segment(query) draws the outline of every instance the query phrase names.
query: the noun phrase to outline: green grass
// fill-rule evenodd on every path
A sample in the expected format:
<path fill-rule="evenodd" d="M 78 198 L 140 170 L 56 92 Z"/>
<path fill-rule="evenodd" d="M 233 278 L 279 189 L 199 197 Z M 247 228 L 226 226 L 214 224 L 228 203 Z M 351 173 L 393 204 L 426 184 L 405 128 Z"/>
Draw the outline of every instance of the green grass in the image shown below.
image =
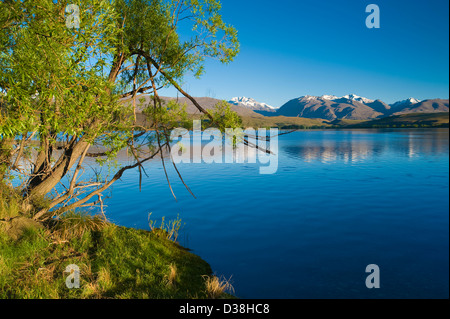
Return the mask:
<path fill-rule="evenodd" d="M 163 299 L 207 298 L 208 294 L 203 276 L 212 274 L 210 266 L 199 257 L 191 253 L 177 244 L 154 233 L 119 227 L 107 223 L 101 231 L 86 231 L 82 236 L 63 240 L 50 234 L 47 229 L 27 229 L 19 241 L 12 241 L 4 232 L 0 233 L 0 298 L 115 298 L 138 299 L 144 298 Z M 68 273 L 63 272 L 69 264 L 76 264 L 80 269 L 80 289 L 67 289 L 65 282 Z"/>
<path fill-rule="evenodd" d="M 208 294 L 204 277 L 212 274 L 210 266 L 199 257 L 173 242 L 156 233 L 120 227 L 107 223 L 100 231 L 85 231 L 81 236 L 70 238 L 54 236 L 46 228 L 26 230 L 18 241 L 11 240 L 4 232 L 0 232 L 0 298 L 115 298 L 138 299 L 144 298 L 163 299 L 207 298 Z M 64 273 L 65 268 L 73 263 L 80 268 L 80 289 L 67 289 L 65 282 L 68 273 Z"/>
<path fill-rule="evenodd" d="M 449 113 L 414 113 L 412 114 L 406 114 L 368 121 L 342 119 L 340 120 L 331 121 L 320 119 L 311 119 L 295 117 L 242 117 L 244 126 L 249 127 L 277 127 L 280 129 L 312 129 L 345 128 L 349 129 L 354 128 L 424 128 L 449 127 Z"/>
<path fill-rule="evenodd" d="M 43 225 L 32 222 L 25 217 L 18 217 L 13 198 L 8 205 L 13 208 L 12 215 L 0 218 L 0 299 L 8 298 L 23 299 L 76 299 L 80 298 L 93 299 L 99 298 L 130 299 L 202 299 L 211 297 L 207 280 L 213 273 L 208 263 L 170 239 L 166 231 L 156 228 L 152 231 L 139 230 L 121 227 L 105 222 L 101 218 L 71 213 L 60 220 Z M 66 278 L 70 275 L 64 272 L 67 265 L 76 264 L 80 269 L 80 289 L 69 289 L 66 285 Z M 0 198 L 3 205 L 3 215 L 7 213 L 6 198 Z M 224 291 L 220 298 L 234 298 Z M 13 236 L 11 230 L 15 224 Z M 8 221 L 11 216 L 16 218 Z"/>
<path fill-rule="evenodd" d="M 21 209 L 19 195 L 13 190 L 9 187 L 0 182 L 0 219 L 18 216 Z"/>
<path fill-rule="evenodd" d="M 243 125 L 247 127 L 276 127 L 280 129 L 329 129 L 344 128 L 348 129 L 357 128 L 424 128 L 449 127 L 449 113 L 415 113 L 413 114 L 405 114 L 397 116 L 393 116 L 380 119 L 367 121 L 342 119 L 340 120 L 331 121 L 320 119 L 311 119 L 295 117 L 242 117 Z"/>

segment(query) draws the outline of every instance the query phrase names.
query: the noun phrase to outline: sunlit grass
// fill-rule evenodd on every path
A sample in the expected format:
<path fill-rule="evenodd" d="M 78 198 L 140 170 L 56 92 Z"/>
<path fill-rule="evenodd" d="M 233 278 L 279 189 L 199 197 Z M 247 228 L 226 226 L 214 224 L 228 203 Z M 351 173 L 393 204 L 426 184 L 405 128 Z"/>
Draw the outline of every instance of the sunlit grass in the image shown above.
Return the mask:
<path fill-rule="evenodd" d="M 106 221 L 101 217 L 71 212 L 44 224 L 35 222 L 25 216 L 20 216 L 20 198 L 9 192 L 2 192 L 0 199 L 3 216 L 0 223 L 0 299 L 6 298 L 31 299 L 42 298 L 49 299 L 84 298 L 169 299 L 216 298 L 223 284 L 214 287 L 215 281 L 203 280 L 210 277 L 212 271 L 208 263 L 181 246 L 176 242 L 181 225 L 181 219 L 169 220 L 162 219 L 158 229 L 155 222 L 150 222 L 151 231 L 131 229 L 117 226 Z M 66 285 L 66 279 L 69 274 L 64 272 L 68 265 L 77 265 L 80 271 L 80 289 L 69 289 Z M 225 283 L 224 290 L 228 287 Z"/>
<path fill-rule="evenodd" d="M 15 241 L 8 237 L 4 232 L 0 232 L 0 298 L 135 298 L 170 299 L 209 298 L 203 277 L 211 274 L 211 267 L 203 260 L 167 238 L 150 232 L 119 227 L 108 223 L 97 224 L 85 215 L 76 220 L 73 215 L 69 217 L 67 226 L 57 226 L 52 230 L 44 228 L 25 230 L 20 239 Z M 64 283 L 68 274 L 63 271 L 69 264 L 76 264 L 80 269 L 80 289 L 68 289 Z M 65 223 L 62 219 L 59 223 Z"/>
<path fill-rule="evenodd" d="M 220 278 L 216 276 L 204 276 L 206 288 L 206 291 L 208 298 L 213 299 L 219 299 L 227 296 L 226 292 L 227 293 L 233 294 L 235 293 L 234 288 L 230 282 L 231 278 L 229 279 L 223 278 L 225 277 Z"/>

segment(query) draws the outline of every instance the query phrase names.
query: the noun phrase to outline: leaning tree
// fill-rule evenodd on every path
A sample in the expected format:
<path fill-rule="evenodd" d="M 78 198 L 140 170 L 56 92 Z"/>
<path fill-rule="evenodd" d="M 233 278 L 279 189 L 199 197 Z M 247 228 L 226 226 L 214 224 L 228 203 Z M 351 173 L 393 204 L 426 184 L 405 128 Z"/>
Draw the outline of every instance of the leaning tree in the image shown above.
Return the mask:
<path fill-rule="evenodd" d="M 181 88 L 182 79 L 189 73 L 199 77 L 204 73 L 204 59 L 212 58 L 224 63 L 232 61 L 239 51 L 237 32 L 233 27 L 224 23 L 220 14 L 221 6 L 219 0 L 24 0 L 15 1 L 1 0 L 0 8 L 0 183 L 10 185 L 23 199 L 23 212 L 32 216 L 36 220 L 44 220 L 77 208 L 102 205 L 102 193 L 108 189 L 129 170 L 138 169 L 141 175 L 145 172 L 143 164 L 157 157 L 161 159 L 164 166 L 163 152 L 170 151 L 169 131 L 187 119 L 185 109 L 175 103 L 163 103 L 158 93 L 161 89 L 172 86 L 188 99 L 219 128 L 237 126 L 239 121 L 236 115 L 223 105 L 215 113 L 210 113 Z M 118 166 L 110 175 L 84 174 L 86 160 L 91 156 L 103 164 L 110 163 L 124 149 L 132 159 L 130 164 Z M 151 97 L 151 103 L 138 110 L 142 93 Z M 145 126 L 137 118 L 138 112 L 146 116 Z"/>

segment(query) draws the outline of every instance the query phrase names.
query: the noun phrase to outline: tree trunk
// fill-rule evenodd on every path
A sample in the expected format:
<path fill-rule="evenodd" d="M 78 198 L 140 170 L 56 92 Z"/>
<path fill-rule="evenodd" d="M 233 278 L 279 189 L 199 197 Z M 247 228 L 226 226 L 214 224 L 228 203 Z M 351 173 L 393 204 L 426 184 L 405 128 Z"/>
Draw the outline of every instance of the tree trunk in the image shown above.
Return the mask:
<path fill-rule="evenodd" d="M 90 144 L 82 139 L 75 144 L 71 145 L 66 149 L 63 152 L 59 161 L 55 165 L 42 180 L 38 183 L 31 185 L 28 190 L 28 196 L 32 198 L 42 197 L 51 192 L 51 191 L 70 170 L 77 161 L 77 159 L 81 156 L 85 149 L 90 147 Z"/>
<path fill-rule="evenodd" d="M 0 181 L 3 181 L 7 172 L 11 165 L 12 159 L 12 148 L 15 142 L 13 138 L 2 138 L 0 141 Z"/>

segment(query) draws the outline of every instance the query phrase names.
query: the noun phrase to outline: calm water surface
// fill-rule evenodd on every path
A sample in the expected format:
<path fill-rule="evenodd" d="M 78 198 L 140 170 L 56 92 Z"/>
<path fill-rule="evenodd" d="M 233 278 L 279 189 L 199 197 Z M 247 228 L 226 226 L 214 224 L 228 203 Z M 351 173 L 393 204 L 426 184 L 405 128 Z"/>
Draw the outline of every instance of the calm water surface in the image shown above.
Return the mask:
<path fill-rule="evenodd" d="M 236 295 L 242 298 L 449 298 L 449 130 L 366 130 L 344 131 L 303 131 L 279 137 L 279 170 L 275 175 L 259 175 L 259 167 L 253 164 L 235 165 L 179 164 L 184 179 L 198 198 L 192 198 L 171 170 L 170 175 L 178 201 L 174 200 L 168 187 L 161 164 L 157 162 L 149 163 L 146 168 L 149 178 L 145 179 L 140 193 L 138 186 L 138 172 L 129 172 L 114 186 L 113 195 L 108 201 L 108 218 L 123 226 L 148 229 L 148 214 L 152 212 L 152 219 L 174 219 L 179 214 L 185 225 L 180 235 L 179 241 L 207 261 L 218 275 L 231 276 Z M 381 270 L 381 289 L 368 290 L 365 285 L 365 267 L 370 264 L 377 264 Z"/>

